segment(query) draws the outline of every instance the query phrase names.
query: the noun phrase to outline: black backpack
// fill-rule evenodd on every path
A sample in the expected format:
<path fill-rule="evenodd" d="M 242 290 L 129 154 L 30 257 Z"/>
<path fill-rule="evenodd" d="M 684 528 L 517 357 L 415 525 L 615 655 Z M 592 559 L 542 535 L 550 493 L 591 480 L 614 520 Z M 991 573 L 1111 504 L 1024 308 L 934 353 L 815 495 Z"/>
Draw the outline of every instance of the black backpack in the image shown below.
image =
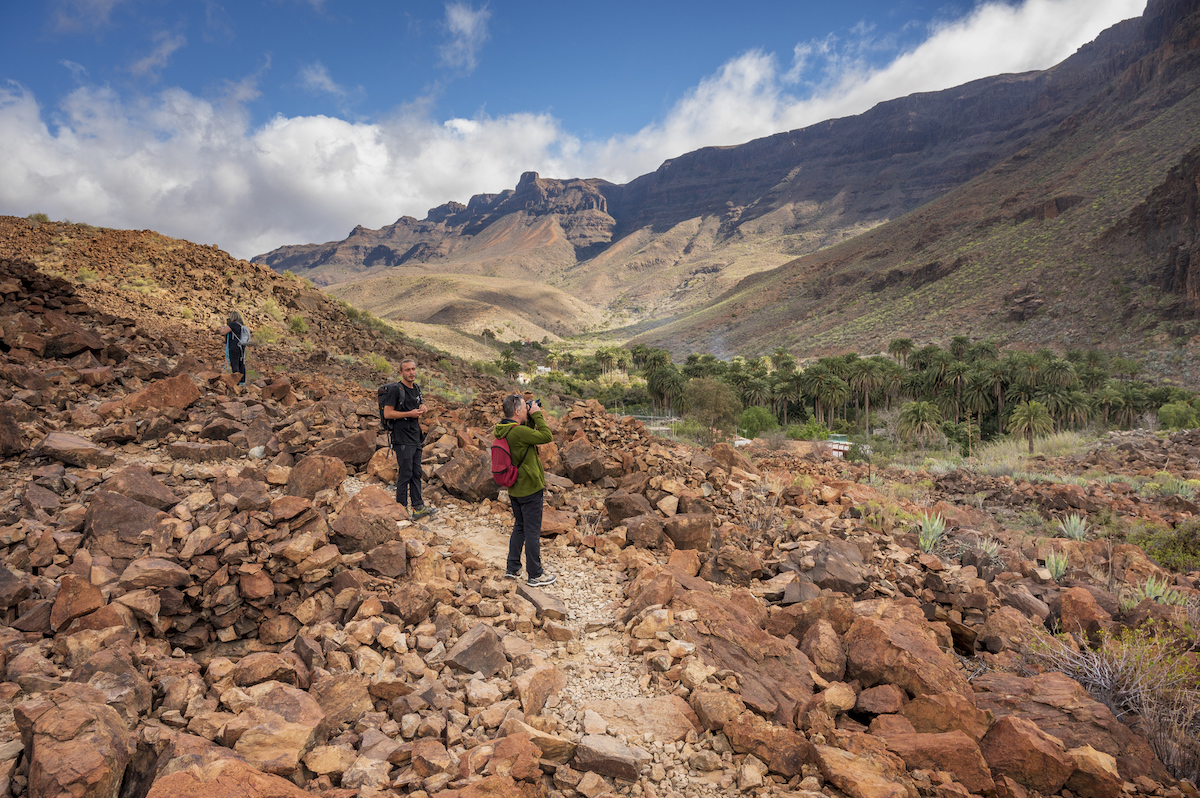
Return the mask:
<path fill-rule="evenodd" d="M 383 432 L 390 434 L 393 430 L 395 419 L 388 419 L 384 417 L 384 408 L 389 406 L 395 408 L 398 400 L 398 393 L 400 386 L 400 382 L 392 382 L 379 386 L 377 391 L 380 425 Z"/>

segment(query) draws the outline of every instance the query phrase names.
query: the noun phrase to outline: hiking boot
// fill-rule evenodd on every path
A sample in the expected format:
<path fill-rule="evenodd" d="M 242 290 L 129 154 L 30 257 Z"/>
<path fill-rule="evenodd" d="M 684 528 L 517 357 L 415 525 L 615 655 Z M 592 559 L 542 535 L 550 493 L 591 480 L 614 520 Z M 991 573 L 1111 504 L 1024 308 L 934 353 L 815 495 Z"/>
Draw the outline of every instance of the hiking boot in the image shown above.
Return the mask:
<path fill-rule="evenodd" d="M 422 507 L 415 509 L 412 515 L 412 520 L 418 520 L 434 514 L 438 511 L 436 508 L 430 505 L 426 505 Z"/>
<path fill-rule="evenodd" d="M 520 577 L 519 573 L 506 573 L 503 578 L 510 580 L 518 580 Z"/>
<path fill-rule="evenodd" d="M 558 579 L 556 575 L 545 573 L 535 578 L 531 578 L 527 583 L 528 586 L 535 587 L 540 587 L 552 584 Z"/>

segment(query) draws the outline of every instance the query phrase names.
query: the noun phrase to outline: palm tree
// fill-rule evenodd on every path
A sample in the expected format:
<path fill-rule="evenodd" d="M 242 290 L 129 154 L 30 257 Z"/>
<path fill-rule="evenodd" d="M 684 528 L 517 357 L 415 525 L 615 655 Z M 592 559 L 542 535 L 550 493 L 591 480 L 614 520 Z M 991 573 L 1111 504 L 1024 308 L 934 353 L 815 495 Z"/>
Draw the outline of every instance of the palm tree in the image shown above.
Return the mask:
<path fill-rule="evenodd" d="M 785 347 L 780 346 L 772 351 L 770 358 L 772 365 L 775 370 L 783 370 L 786 363 L 790 362 L 793 369 L 795 365 L 795 359 Z"/>
<path fill-rule="evenodd" d="M 954 393 L 954 405 L 953 416 L 954 422 L 958 424 L 961 402 L 962 390 L 966 382 L 967 377 L 971 370 L 969 364 L 961 360 L 956 360 L 947 367 L 945 374 L 946 384 L 952 388 Z"/>
<path fill-rule="evenodd" d="M 781 411 L 781 423 L 785 428 L 788 423 L 788 414 L 789 404 L 793 402 L 800 404 L 804 398 L 804 393 L 802 373 L 798 372 L 791 372 L 786 374 L 776 382 L 773 391 Z"/>
<path fill-rule="evenodd" d="M 1122 397 L 1121 393 L 1115 384 L 1110 382 L 1106 384 L 1101 388 L 1093 393 L 1093 402 L 1102 410 L 1102 424 L 1106 427 L 1108 426 L 1110 413 L 1111 409 L 1115 407 L 1119 409 L 1122 403 Z"/>
<path fill-rule="evenodd" d="M 979 364 L 978 371 L 985 376 L 990 389 L 996 399 L 997 407 L 997 419 L 1003 416 L 1004 408 L 1004 397 L 1009 373 L 1004 363 L 994 359 L 989 359 Z"/>
<path fill-rule="evenodd" d="M 957 335 L 952 338 L 950 343 L 949 348 L 954 357 L 959 360 L 963 359 L 971 345 L 970 337 L 963 335 Z"/>
<path fill-rule="evenodd" d="M 1055 359 L 1046 364 L 1043 374 L 1044 383 L 1065 388 L 1070 387 L 1078 381 L 1075 367 L 1070 361 L 1063 359 Z"/>
<path fill-rule="evenodd" d="M 988 340 L 973 344 L 968 351 L 967 355 L 967 359 L 973 362 L 995 360 L 999 358 L 999 348 L 995 342 Z"/>
<path fill-rule="evenodd" d="M 1055 384 L 1045 383 L 1036 393 L 1036 400 L 1042 404 L 1054 420 L 1056 431 L 1060 431 L 1062 423 L 1065 418 L 1068 399 L 1070 392 L 1067 388 Z"/>
<path fill-rule="evenodd" d="M 851 393 L 850 385 L 842 377 L 832 376 L 821 385 L 821 403 L 828 408 L 828 416 L 827 426 L 832 426 L 834 408 L 846 403 Z"/>
<path fill-rule="evenodd" d="M 641 365 L 644 375 L 649 375 L 658 369 L 672 364 L 672 359 L 670 353 L 664 349 L 648 349 L 641 357 Z"/>
<path fill-rule="evenodd" d="M 678 369 L 671 363 L 650 373 L 647 378 L 647 388 L 656 404 L 665 409 L 672 408 L 682 394 L 686 381 Z"/>
<path fill-rule="evenodd" d="M 499 365 L 503 373 L 510 378 L 515 378 L 519 375 L 521 368 L 519 363 L 515 360 L 511 358 L 505 358 L 500 361 Z"/>
<path fill-rule="evenodd" d="M 907 359 L 909 355 L 915 348 L 914 341 L 910 338 L 896 338 L 889 343 L 887 352 L 903 366 L 907 367 Z"/>
<path fill-rule="evenodd" d="M 864 432 L 869 434 L 869 423 L 870 393 L 883 386 L 886 376 L 885 369 L 880 361 L 873 357 L 858 360 L 852 364 L 851 369 L 850 386 L 862 395 L 864 402 Z"/>
<path fill-rule="evenodd" d="M 556 351 L 552 350 L 547 353 L 544 360 L 547 367 L 553 370 L 556 368 L 560 361 L 560 355 Z"/>
<path fill-rule="evenodd" d="M 1078 430 L 1088 423 L 1091 417 L 1091 408 L 1087 395 L 1081 390 L 1071 390 L 1066 398 L 1064 410 L 1067 423 Z"/>
<path fill-rule="evenodd" d="M 1021 403 L 1015 408 L 1010 416 L 1008 424 L 1008 431 L 1013 434 L 1026 436 L 1028 442 L 1029 454 L 1033 455 L 1033 445 L 1034 437 L 1047 435 L 1054 430 L 1054 422 L 1050 415 L 1042 404 L 1036 401 L 1027 401 Z"/>
<path fill-rule="evenodd" d="M 963 387 L 961 400 L 963 407 L 968 413 L 977 413 L 978 425 L 982 429 L 982 421 L 984 412 L 991 409 L 993 402 L 993 396 L 989 373 L 979 370 L 970 372 Z"/>
<path fill-rule="evenodd" d="M 743 399 L 745 404 L 757 406 L 762 406 L 770 402 L 771 392 L 770 384 L 766 379 L 758 377 L 752 377 L 746 381 L 743 391 Z"/>
<path fill-rule="evenodd" d="M 916 442 L 924 447 L 938 434 L 942 420 L 942 416 L 939 410 L 932 402 L 924 401 L 914 401 L 904 405 L 901 409 L 897 424 L 897 432 L 909 443 Z"/>
<path fill-rule="evenodd" d="M 607 347 L 603 347 L 596 350 L 594 355 L 595 359 L 600 366 L 604 375 L 608 375 L 613 369 L 617 362 L 617 356 L 613 349 Z"/>

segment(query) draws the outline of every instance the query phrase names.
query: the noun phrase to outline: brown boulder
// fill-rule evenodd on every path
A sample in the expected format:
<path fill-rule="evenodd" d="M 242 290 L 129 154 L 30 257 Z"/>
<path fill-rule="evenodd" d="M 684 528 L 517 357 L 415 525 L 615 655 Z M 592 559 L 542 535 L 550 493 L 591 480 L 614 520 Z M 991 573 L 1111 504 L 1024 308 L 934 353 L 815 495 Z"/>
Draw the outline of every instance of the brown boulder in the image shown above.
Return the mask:
<path fill-rule="evenodd" d="M 89 613 L 105 605 L 105 599 L 99 588 L 92 584 L 85 578 L 69 573 L 61 578 L 58 592 L 53 604 L 50 616 L 51 627 L 56 630 L 61 628 L 69 621 Z"/>
<path fill-rule="evenodd" d="M 1010 777 L 1020 784 L 1047 795 L 1052 795 L 1061 789 L 1075 769 L 1074 761 L 1058 738 L 1048 735 L 1031 721 L 1009 715 L 997 721 L 981 741 L 980 750 L 993 772 Z"/>
<path fill-rule="evenodd" d="M 132 465 L 123 469 L 107 480 L 104 484 L 107 489 L 159 510 L 168 510 L 180 501 L 179 497 L 146 469 L 138 465 Z"/>
<path fill-rule="evenodd" d="M 348 474 L 345 464 L 340 459 L 318 455 L 310 455 L 301 459 L 292 468 L 285 487 L 285 493 L 292 496 L 299 496 L 312 500 L 319 491 L 339 487 Z"/>
<path fill-rule="evenodd" d="M 921 733 L 892 735 L 886 738 L 887 748 L 902 758 L 909 770 L 920 769 L 950 771 L 971 793 L 988 794 L 994 792 L 995 785 L 988 767 L 976 742 L 960 731 L 932 734 Z"/>
<path fill-rule="evenodd" d="M 73 434 L 61 432 L 50 432 L 38 446 L 40 452 L 63 463 L 79 467 L 87 467 L 91 466 L 104 467 L 112 464 L 116 459 L 116 454 L 104 447 Z"/>
<path fill-rule="evenodd" d="M 705 514 L 689 513 L 682 513 L 667 519 L 664 524 L 664 532 L 672 541 L 677 549 L 692 549 L 707 552 L 712 535 L 712 526 L 713 516 Z"/>
<path fill-rule="evenodd" d="M 96 490 L 89 503 L 84 522 L 84 533 L 95 541 L 89 548 L 93 555 L 102 554 L 119 561 L 122 570 L 129 560 L 141 555 L 144 549 L 143 534 L 153 531 L 160 520 L 167 517 L 165 513 L 135 500 L 107 490 Z"/>
<path fill-rule="evenodd" d="M 730 473 L 736 468 L 751 474 L 759 474 L 759 471 L 748 458 L 731 445 L 727 443 L 716 443 L 710 453 L 712 458 L 722 465 Z"/>
<path fill-rule="evenodd" d="M 376 441 L 376 432 L 372 430 L 364 430 L 332 442 L 318 449 L 315 454 L 335 458 L 354 465 L 363 465 L 369 462 L 377 450 Z"/>
<path fill-rule="evenodd" d="M 184 410 L 200 398 L 200 392 L 189 374 L 180 374 L 174 377 L 158 380 L 125 398 L 124 405 L 131 412 L 149 409 L 161 410 L 166 409 Z"/>
<path fill-rule="evenodd" d="M 941 693 L 918 696 L 904 705 L 900 712 L 913 726 L 914 731 L 922 733 L 945 733 L 960 730 L 977 743 L 987 733 L 994 719 L 991 712 L 977 707 L 972 696 L 959 693 Z"/>
<path fill-rule="evenodd" d="M 1064 632 L 1079 634 L 1091 640 L 1095 641 L 1112 626 L 1112 616 L 1101 608 L 1093 594 L 1083 587 L 1073 587 L 1061 593 L 1061 627 Z"/>
<path fill-rule="evenodd" d="M 858 617 L 846 635 L 847 677 L 860 680 L 864 687 L 890 683 L 901 687 L 914 696 L 950 691 L 970 695 L 971 687 L 951 656 L 941 649 L 932 631 L 905 619 Z"/>
<path fill-rule="evenodd" d="M 449 462 L 437 469 L 435 475 L 441 482 L 446 491 L 455 497 L 469 501 L 478 502 L 486 498 L 492 500 L 499 496 L 500 488 L 495 482 L 492 474 L 490 453 L 467 449 L 458 449 Z"/>
<path fill-rule="evenodd" d="M 1143 775 L 1158 781 L 1169 781 L 1169 775 L 1144 738 L 1133 732 L 1116 718 L 1108 707 L 1092 698 L 1080 684 L 1062 673 L 1050 672 L 1028 677 L 994 671 L 976 678 L 973 683 L 976 688 L 975 701 L 980 708 L 989 710 L 997 717 L 1013 715 L 1032 721 L 1042 730 L 1059 739 L 1070 749 L 1087 745 L 1114 757 L 1122 778 L 1130 782 Z"/>
<path fill-rule="evenodd" d="M 618 491 L 611 494 L 605 498 L 605 508 L 608 518 L 608 528 L 612 528 L 623 524 L 626 519 L 652 513 L 652 507 L 646 497 L 640 494 Z"/>
<path fill-rule="evenodd" d="M 84 798 L 108 798 L 118 795 L 126 769 L 133 757 L 136 741 L 116 710 L 107 705 L 105 695 L 91 686 L 72 682 L 54 691 L 26 701 L 14 708 L 14 716 L 22 738 L 28 763 L 28 796 L 80 796 Z"/>
<path fill-rule="evenodd" d="M 606 722 L 610 733 L 615 732 L 629 739 L 647 739 L 644 735 L 649 734 L 652 741 L 673 742 L 684 739 L 689 733 L 694 733 L 700 730 L 698 719 L 686 701 L 678 696 L 667 695 L 657 697 L 594 701 L 584 705 L 582 709 L 596 711 Z"/>
<path fill-rule="evenodd" d="M 216 760 L 193 764 L 185 769 L 172 771 L 155 780 L 145 798 L 312 798 L 312 794 L 303 790 L 287 779 L 280 776 L 262 772 L 226 749 L 219 749 L 226 751 L 226 755 Z"/>
<path fill-rule="evenodd" d="M 643 548 L 657 548 L 661 545 L 664 534 L 664 526 L 662 521 L 656 513 L 639 514 L 625 519 L 626 531 L 626 540 L 628 544 Z"/>
<path fill-rule="evenodd" d="M 396 541 L 399 521 L 408 519 L 407 513 L 386 490 L 376 485 L 369 485 L 361 490 L 345 505 L 332 525 L 333 541 L 343 553 L 366 552 L 384 544 Z"/>
<path fill-rule="evenodd" d="M 845 674 L 846 666 L 846 656 L 841 639 L 828 621 L 821 619 L 810 627 L 800 642 L 800 649 L 812 662 L 820 676 L 828 681 L 841 681 Z"/>
<path fill-rule="evenodd" d="M 739 752 L 752 754 L 767 764 L 770 770 L 789 778 L 801 772 L 802 766 L 810 762 L 813 754 L 813 747 L 803 735 L 771 723 L 753 712 L 747 711 L 724 725 L 723 731 L 733 749 Z"/>
<path fill-rule="evenodd" d="M 605 467 L 602 455 L 593 448 L 585 436 L 568 442 L 559 453 L 565 473 L 575 484 L 582 484 L 595 481 L 605 475 Z"/>

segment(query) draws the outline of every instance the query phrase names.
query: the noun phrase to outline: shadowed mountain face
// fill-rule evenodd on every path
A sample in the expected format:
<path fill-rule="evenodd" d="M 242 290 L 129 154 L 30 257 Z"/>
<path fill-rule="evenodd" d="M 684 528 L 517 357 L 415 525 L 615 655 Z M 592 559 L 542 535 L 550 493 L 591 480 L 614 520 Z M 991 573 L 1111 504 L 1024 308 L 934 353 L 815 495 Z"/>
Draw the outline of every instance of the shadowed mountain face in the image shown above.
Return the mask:
<path fill-rule="evenodd" d="M 659 325 L 644 324 L 640 340 L 679 352 L 758 353 L 782 345 L 801 355 L 851 350 L 876 353 L 895 337 L 942 341 L 959 332 L 1020 346 L 1093 347 L 1141 353 L 1149 370 L 1200 380 L 1193 355 L 1200 346 L 1200 238 L 1197 216 L 1200 149 L 1200 12 L 1190 3 L 1151 3 L 1131 51 L 1142 54 L 1051 131 L 966 184 L 896 220 L 856 238 L 748 278 L 707 307 Z"/>

